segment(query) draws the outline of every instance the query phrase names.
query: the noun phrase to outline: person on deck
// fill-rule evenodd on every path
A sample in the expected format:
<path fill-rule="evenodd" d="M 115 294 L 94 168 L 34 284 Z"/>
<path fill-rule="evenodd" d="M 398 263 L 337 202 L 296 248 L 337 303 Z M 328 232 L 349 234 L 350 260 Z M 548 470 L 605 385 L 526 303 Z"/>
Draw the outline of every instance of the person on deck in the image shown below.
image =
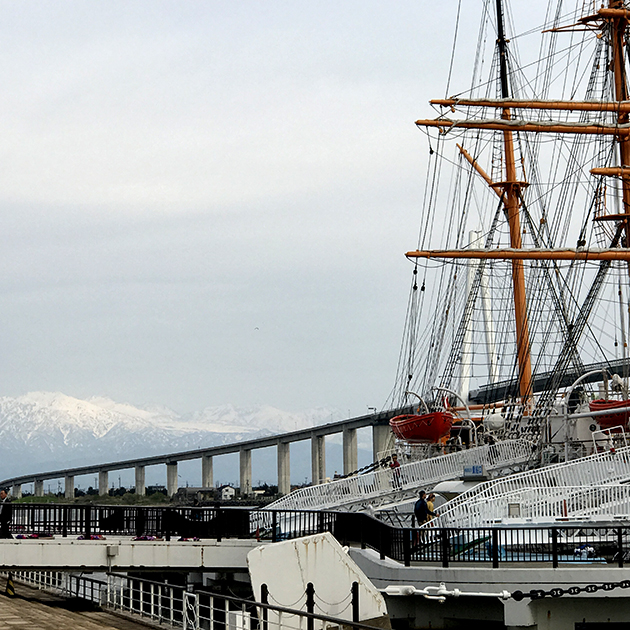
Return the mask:
<path fill-rule="evenodd" d="M 429 516 L 434 517 L 438 516 L 438 514 L 432 510 L 429 510 L 426 499 L 426 493 L 423 489 L 419 494 L 419 498 L 416 502 L 414 506 L 414 512 L 416 519 L 418 525 L 422 525 L 429 520 Z"/>
<path fill-rule="evenodd" d="M 431 493 L 428 496 L 426 501 L 427 503 L 428 512 L 427 521 L 432 519 L 433 517 L 434 519 L 433 513 L 434 515 L 434 508 L 435 494 Z"/>
<path fill-rule="evenodd" d="M 400 473 L 400 462 L 398 461 L 398 457 L 395 452 L 392 456 L 392 460 L 389 465 L 392 472 L 392 479 L 394 487 L 398 488 L 401 484 Z"/>

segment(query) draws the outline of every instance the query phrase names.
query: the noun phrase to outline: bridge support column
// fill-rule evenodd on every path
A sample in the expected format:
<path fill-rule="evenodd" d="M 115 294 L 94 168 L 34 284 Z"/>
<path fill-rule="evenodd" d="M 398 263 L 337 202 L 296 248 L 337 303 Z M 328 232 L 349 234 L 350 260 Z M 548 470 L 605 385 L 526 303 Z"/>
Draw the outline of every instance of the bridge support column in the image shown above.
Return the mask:
<path fill-rule="evenodd" d="M 387 425 L 374 425 L 372 428 L 373 460 L 375 463 L 378 459 L 378 454 L 386 450 L 391 433 L 390 427 Z"/>
<path fill-rule="evenodd" d="M 167 463 L 167 496 L 171 497 L 175 495 L 178 489 L 178 462 L 172 463 Z"/>
<path fill-rule="evenodd" d="M 240 483 L 240 488 L 241 496 L 247 496 L 251 494 L 252 490 L 252 473 L 251 454 L 251 450 L 245 449 L 242 448 L 239 453 Z"/>
<path fill-rule="evenodd" d="M 139 465 L 135 465 L 135 491 L 136 495 L 141 496 L 145 496 L 146 492 L 145 485 L 145 466 Z"/>
<path fill-rule="evenodd" d="M 100 496 L 107 496 L 109 492 L 109 488 L 108 471 L 99 471 L 98 478 L 98 490 Z"/>
<path fill-rule="evenodd" d="M 66 475 L 65 480 L 64 495 L 66 499 L 74 499 L 75 494 L 74 481 L 74 475 Z"/>
<path fill-rule="evenodd" d="M 312 484 L 314 485 L 319 484 L 324 482 L 326 477 L 325 454 L 325 436 L 319 436 L 313 435 L 311 438 L 311 453 L 312 475 Z"/>
<path fill-rule="evenodd" d="M 346 475 L 357 470 L 358 466 L 358 454 L 356 429 L 352 429 L 348 428 L 343 430 L 343 465 L 344 475 Z"/>
<path fill-rule="evenodd" d="M 22 498 L 22 485 L 20 484 L 14 484 L 12 487 L 11 495 L 13 499 L 18 499 Z"/>
<path fill-rule="evenodd" d="M 213 457 L 210 455 L 202 455 L 202 487 L 206 488 L 210 488 L 214 486 L 213 475 Z"/>
<path fill-rule="evenodd" d="M 34 493 L 36 497 L 43 497 L 44 495 L 44 484 L 43 480 L 35 480 L 34 483 Z"/>
<path fill-rule="evenodd" d="M 288 443 L 279 442 L 277 445 L 277 467 L 278 491 L 280 495 L 285 495 L 291 492 L 290 477 L 290 444 Z"/>

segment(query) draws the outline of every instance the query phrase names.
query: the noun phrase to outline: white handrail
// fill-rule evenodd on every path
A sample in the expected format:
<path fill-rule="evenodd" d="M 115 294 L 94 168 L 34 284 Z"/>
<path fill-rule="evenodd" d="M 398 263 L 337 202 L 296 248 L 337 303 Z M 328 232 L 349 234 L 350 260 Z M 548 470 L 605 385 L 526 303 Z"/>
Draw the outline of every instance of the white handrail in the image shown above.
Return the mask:
<path fill-rule="evenodd" d="M 532 488 L 505 493 L 500 500 L 487 501 L 481 499 L 472 501 L 466 505 L 466 518 L 460 518 L 455 526 L 446 515 L 442 522 L 442 526 L 477 527 L 500 523 L 504 525 L 512 524 L 517 520 L 523 524 L 532 524 L 560 519 L 564 522 L 572 520 L 583 520 L 590 517 L 611 517 L 628 516 L 630 512 L 630 485 L 614 485 L 586 487 L 576 486 L 568 486 L 542 489 Z M 518 506 L 517 513 L 510 513 L 511 506 Z"/>
<path fill-rule="evenodd" d="M 532 444 L 524 439 L 503 441 L 493 445 L 486 445 L 404 464 L 394 471 L 386 469 L 299 489 L 272 503 L 264 509 L 301 510 L 317 510 L 338 508 L 377 499 L 382 500 L 390 497 L 392 502 L 400 499 L 401 491 L 414 491 L 421 488 L 428 489 L 437 482 L 461 477 L 465 467 L 475 465 L 483 466 L 488 470 L 494 470 L 526 463 L 532 454 Z"/>
<path fill-rule="evenodd" d="M 482 483 L 453 499 L 441 507 L 439 516 L 424 526 L 431 527 L 449 526 L 454 527 L 467 526 L 481 516 L 476 506 L 500 502 L 507 505 L 509 496 L 519 492 L 534 490 L 544 497 L 548 489 L 567 487 L 587 487 L 619 484 L 630 480 L 630 447 L 624 447 L 619 449 L 595 454 L 582 458 L 512 475 L 502 478 Z"/>

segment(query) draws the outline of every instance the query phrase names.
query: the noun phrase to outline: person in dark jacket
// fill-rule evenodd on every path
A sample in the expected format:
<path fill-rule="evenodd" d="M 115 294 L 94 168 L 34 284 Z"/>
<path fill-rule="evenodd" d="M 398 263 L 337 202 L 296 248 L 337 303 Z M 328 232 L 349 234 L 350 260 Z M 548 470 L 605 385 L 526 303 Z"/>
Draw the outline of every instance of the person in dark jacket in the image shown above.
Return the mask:
<path fill-rule="evenodd" d="M 427 504 L 425 491 L 420 491 L 419 498 L 416 502 L 414 506 L 414 512 L 418 526 L 427 522 L 429 516 L 438 516 L 437 513 L 430 510 Z"/>
<path fill-rule="evenodd" d="M 12 517 L 12 506 L 8 495 L 6 489 L 0 489 L 0 538 L 13 538 L 13 537 L 9 530 Z"/>

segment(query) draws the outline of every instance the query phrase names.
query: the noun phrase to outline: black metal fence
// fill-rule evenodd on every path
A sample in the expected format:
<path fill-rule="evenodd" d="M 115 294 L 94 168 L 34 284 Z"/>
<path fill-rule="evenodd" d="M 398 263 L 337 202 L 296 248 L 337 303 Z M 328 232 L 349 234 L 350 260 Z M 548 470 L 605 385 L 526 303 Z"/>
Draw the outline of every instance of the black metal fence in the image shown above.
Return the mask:
<path fill-rule="evenodd" d="M 179 507 L 91 506 L 36 504 L 13 504 L 12 532 L 16 537 L 75 536 L 87 538 L 110 535 L 164 538 L 252 538 L 274 542 L 329 531 L 343 544 L 355 544 L 378 551 L 381 558 L 390 557 L 408 566 L 412 563 L 436 563 L 444 567 L 454 563 L 487 563 L 495 567 L 506 562 L 558 564 L 569 563 L 576 566 L 610 562 L 622 567 L 630 558 L 630 524 L 600 526 L 561 524 L 557 526 L 517 528 L 498 527 L 423 529 L 394 527 L 366 514 L 316 511 L 256 510 L 245 508 L 205 507 L 201 508 Z"/>
<path fill-rule="evenodd" d="M 140 537 L 162 537 L 170 541 L 172 536 L 192 538 L 250 537 L 250 509 L 145 507 L 125 506 L 87 506 L 39 504 L 13 504 L 12 533 L 17 536 L 45 537 L 50 535 L 79 536 L 88 539 L 97 536 L 112 534 Z"/>

